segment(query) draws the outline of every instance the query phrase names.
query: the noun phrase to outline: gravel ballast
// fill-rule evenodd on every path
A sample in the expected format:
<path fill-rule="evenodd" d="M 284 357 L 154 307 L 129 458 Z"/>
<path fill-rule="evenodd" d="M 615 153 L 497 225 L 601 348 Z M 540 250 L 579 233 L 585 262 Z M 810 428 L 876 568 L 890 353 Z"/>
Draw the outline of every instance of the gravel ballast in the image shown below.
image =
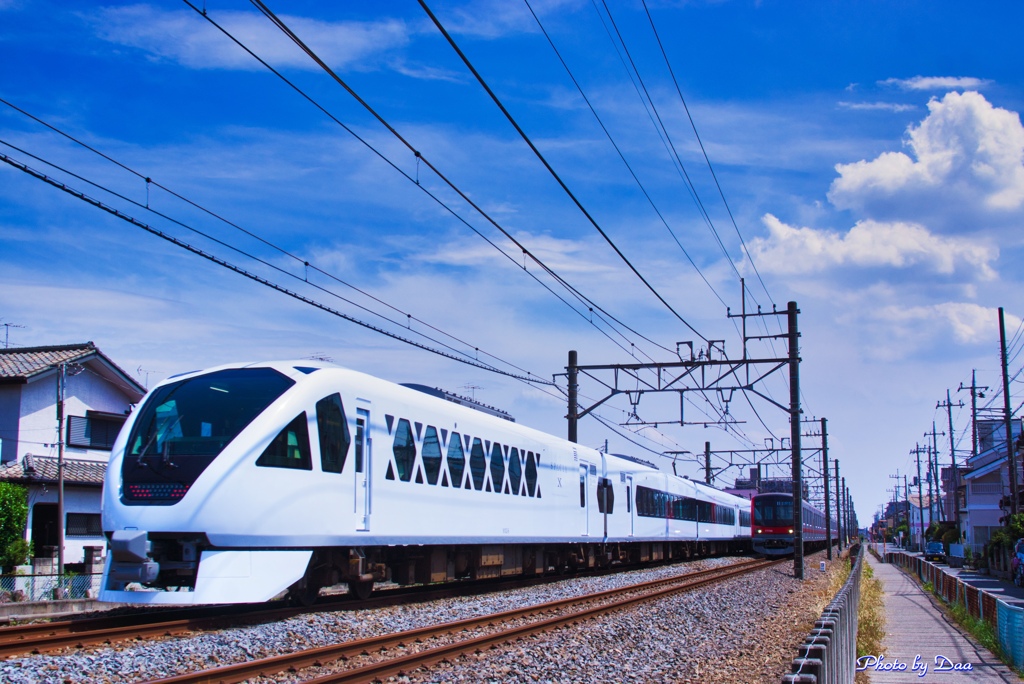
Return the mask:
<path fill-rule="evenodd" d="M 700 681 L 731 682 L 778 682 L 826 600 L 827 577 L 817 569 L 823 553 L 807 557 L 804 581 L 793 579 L 789 562 L 726 583 L 678 595 L 446 663 L 393 680 L 407 682 L 586 682 L 609 681 L 662 682 Z M 325 645 L 478 616 L 732 563 L 738 559 L 707 559 L 701 561 L 591 578 L 574 578 L 544 586 L 374 610 L 311 613 L 274 623 L 52 654 L 18 657 L 0 663 L 0 682 L 132 682 L 163 677 Z M 302 681 L 327 670 L 316 668 L 297 674 L 282 673 L 271 681 Z"/>

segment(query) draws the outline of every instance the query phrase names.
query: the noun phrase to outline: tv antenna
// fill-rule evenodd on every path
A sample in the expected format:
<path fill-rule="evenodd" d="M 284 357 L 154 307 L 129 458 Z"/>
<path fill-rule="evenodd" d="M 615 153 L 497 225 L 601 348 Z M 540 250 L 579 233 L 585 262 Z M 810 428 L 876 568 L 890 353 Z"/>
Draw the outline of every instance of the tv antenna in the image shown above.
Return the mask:
<path fill-rule="evenodd" d="M 18 324 L 8 323 L 10 322 L 5 322 L 1 324 L 5 327 L 5 342 L 4 347 L 5 349 L 9 348 L 9 328 L 16 328 L 25 329 L 26 326 Z"/>

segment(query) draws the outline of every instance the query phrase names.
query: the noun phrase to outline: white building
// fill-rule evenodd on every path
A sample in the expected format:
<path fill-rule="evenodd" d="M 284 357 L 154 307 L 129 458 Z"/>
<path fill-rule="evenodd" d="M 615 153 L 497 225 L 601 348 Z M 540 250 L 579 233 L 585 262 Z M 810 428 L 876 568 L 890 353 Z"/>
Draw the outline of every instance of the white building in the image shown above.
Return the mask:
<path fill-rule="evenodd" d="M 65 564 L 83 563 L 85 547 L 105 547 L 100 524 L 100 509 L 102 486 L 111 447 L 130 410 L 146 394 L 143 387 L 98 350 L 92 342 L 61 346 L 0 349 L 0 479 L 25 485 L 28 489 L 29 514 L 26 535 L 37 558 L 52 558 L 55 554 L 58 535 L 58 370 L 63 363 L 65 369 L 64 404 Z"/>
<path fill-rule="evenodd" d="M 966 504 L 961 513 L 962 529 L 965 535 L 965 542 L 974 554 L 981 554 L 993 531 L 1002 526 L 1001 520 L 1009 510 L 1010 481 L 1006 445 L 1005 421 L 1000 420 L 978 421 L 978 455 L 968 459 L 968 472 L 963 476 Z M 1011 423 L 1013 440 L 1021 434 L 1021 424 L 1018 419 Z M 1024 487 L 1024 473 L 1018 458 L 1017 469 L 1017 483 Z"/>
<path fill-rule="evenodd" d="M 907 498 L 909 506 L 909 530 L 911 541 L 911 548 L 923 550 L 925 542 L 925 534 L 933 521 L 938 520 L 937 513 L 937 506 L 933 505 L 932 498 L 927 494 L 918 495 L 910 494 Z"/>

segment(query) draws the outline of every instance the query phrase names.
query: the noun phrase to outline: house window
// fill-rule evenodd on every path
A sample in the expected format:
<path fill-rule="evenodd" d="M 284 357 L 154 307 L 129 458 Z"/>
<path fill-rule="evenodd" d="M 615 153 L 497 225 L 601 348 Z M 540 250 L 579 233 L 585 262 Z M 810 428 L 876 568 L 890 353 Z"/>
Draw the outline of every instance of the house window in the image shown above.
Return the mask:
<path fill-rule="evenodd" d="M 66 536 L 71 537 L 80 536 L 97 537 L 102 535 L 101 518 L 100 514 L 86 513 L 66 513 Z"/>
<path fill-rule="evenodd" d="M 95 414 L 84 416 L 68 416 L 66 441 L 67 445 L 71 447 L 108 450 L 112 449 L 115 440 L 127 417 L 108 414 Z"/>

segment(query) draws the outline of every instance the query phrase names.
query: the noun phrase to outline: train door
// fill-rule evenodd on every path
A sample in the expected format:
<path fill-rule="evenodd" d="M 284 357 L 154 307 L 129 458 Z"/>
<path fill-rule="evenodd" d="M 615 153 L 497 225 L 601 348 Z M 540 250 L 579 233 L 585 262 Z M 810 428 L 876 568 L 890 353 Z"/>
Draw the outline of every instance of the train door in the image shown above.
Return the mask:
<path fill-rule="evenodd" d="M 355 512 L 359 531 L 369 531 L 371 504 L 371 487 L 372 441 L 369 430 L 370 418 L 368 409 L 358 408 L 357 412 L 355 436 L 355 486 L 353 496 Z"/>
<path fill-rule="evenodd" d="M 626 475 L 626 501 L 627 511 L 629 518 L 629 528 L 628 532 L 629 536 L 634 536 L 635 532 L 635 506 L 634 497 L 635 493 L 634 480 L 632 475 Z"/>
<path fill-rule="evenodd" d="M 590 468 L 589 464 L 581 461 L 579 466 L 580 488 L 580 505 L 583 515 L 583 523 L 581 533 L 584 537 L 589 535 L 589 472 Z"/>

